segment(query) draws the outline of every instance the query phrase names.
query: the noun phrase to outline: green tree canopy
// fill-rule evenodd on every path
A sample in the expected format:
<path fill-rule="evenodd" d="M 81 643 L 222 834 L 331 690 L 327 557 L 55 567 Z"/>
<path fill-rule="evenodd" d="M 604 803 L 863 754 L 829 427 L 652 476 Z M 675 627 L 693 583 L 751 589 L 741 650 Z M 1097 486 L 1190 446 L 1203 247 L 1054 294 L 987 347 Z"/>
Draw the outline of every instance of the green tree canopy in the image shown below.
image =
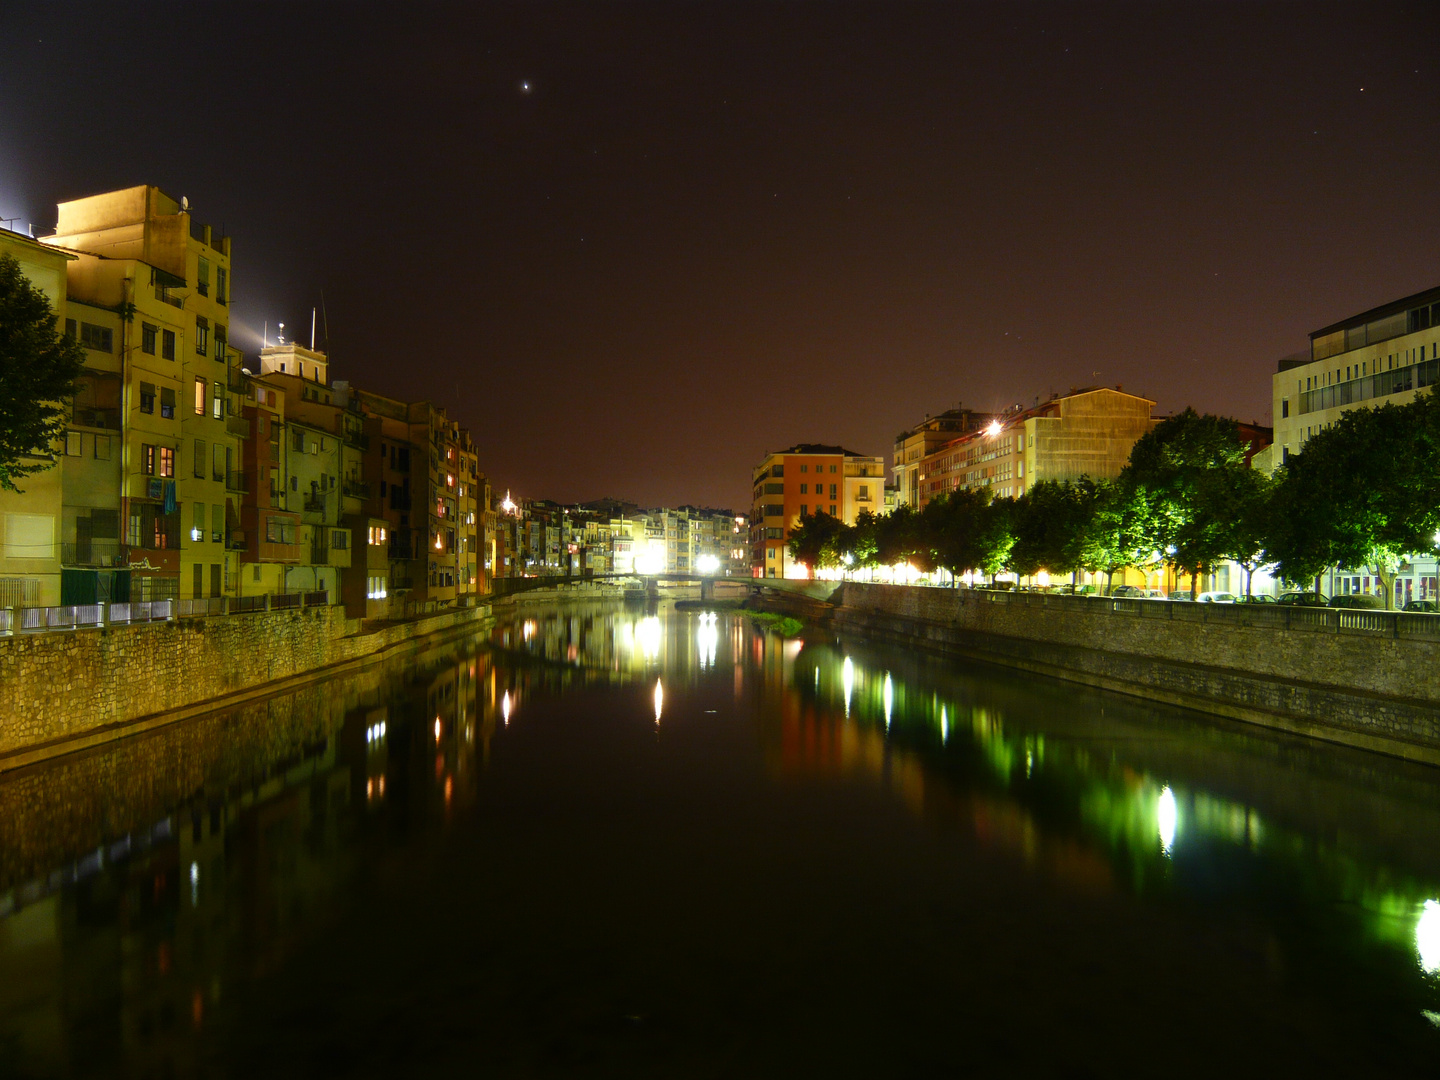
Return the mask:
<path fill-rule="evenodd" d="M 44 294 L 25 277 L 16 258 L 0 254 L 0 488 L 19 491 L 16 481 L 54 465 L 53 445 L 65 432 L 69 408 L 84 361 L 84 352 L 76 342 L 56 332 L 56 313 Z"/>

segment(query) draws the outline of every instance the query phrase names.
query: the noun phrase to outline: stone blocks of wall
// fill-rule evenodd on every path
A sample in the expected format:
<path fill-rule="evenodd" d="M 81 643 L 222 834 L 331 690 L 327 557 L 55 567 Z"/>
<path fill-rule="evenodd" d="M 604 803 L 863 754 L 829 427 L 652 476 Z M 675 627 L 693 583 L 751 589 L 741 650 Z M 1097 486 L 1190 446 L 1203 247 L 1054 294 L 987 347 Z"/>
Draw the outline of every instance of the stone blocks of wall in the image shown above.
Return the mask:
<path fill-rule="evenodd" d="M 339 605 L 0 638 L 0 754 L 68 739 L 110 726 L 216 699 L 383 651 L 412 639 L 481 620 L 488 614 L 484 608 L 465 609 L 391 625 L 364 634 Z"/>

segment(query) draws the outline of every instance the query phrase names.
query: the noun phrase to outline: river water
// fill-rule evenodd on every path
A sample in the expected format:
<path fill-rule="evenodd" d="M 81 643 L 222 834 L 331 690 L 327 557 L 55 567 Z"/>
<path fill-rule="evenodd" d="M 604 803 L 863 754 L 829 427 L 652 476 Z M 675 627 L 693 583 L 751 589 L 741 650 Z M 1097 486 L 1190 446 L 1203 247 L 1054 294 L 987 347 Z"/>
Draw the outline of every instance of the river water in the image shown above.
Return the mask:
<path fill-rule="evenodd" d="M 480 1076 L 869 1076 L 1434 1075 L 1440 1051 L 1440 772 L 1122 697 L 815 633 L 788 640 L 729 613 L 539 605 L 504 616 L 491 632 L 303 690 L 0 778 L 0 1075 L 209 1076 L 422 1075 L 449 1068 Z"/>

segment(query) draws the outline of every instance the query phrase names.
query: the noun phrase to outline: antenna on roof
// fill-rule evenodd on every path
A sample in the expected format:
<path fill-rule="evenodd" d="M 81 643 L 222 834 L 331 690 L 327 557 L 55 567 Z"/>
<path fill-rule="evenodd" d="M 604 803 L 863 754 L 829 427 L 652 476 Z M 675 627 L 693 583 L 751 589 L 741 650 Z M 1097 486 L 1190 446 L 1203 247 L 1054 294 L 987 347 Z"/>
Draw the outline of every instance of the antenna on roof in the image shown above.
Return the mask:
<path fill-rule="evenodd" d="M 262 348 L 268 348 L 268 319 L 264 321 L 262 333 Z"/>
<path fill-rule="evenodd" d="M 310 339 L 310 345 L 311 351 L 315 351 L 316 318 L 316 308 L 312 306 L 312 327 Z"/>

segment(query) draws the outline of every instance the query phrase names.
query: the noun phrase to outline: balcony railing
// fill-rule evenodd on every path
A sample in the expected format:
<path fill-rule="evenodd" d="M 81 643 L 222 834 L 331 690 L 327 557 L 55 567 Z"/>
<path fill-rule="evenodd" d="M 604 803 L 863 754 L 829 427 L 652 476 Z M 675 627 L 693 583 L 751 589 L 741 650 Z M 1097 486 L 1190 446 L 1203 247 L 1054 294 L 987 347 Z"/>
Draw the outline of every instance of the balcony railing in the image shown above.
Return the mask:
<path fill-rule="evenodd" d="M 235 551 L 243 551 L 247 549 L 247 535 L 245 529 L 231 529 L 225 541 L 225 549 Z"/>
<path fill-rule="evenodd" d="M 121 430 L 121 411 L 117 409 L 85 407 L 75 407 L 73 415 L 73 422 L 79 426 L 112 430 Z"/>
<path fill-rule="evenodd" d="M 369 499 L 371 489 L 369 483 L 361 481 L 347 479 L 342 482 L 342 488 L 344 496 L 365 499 Z"/>
<path fill-rule="evenodd" d="M 309 493 L 304 496 L 303 503 L 303 509 L 307 512 L 314 512 L 323 513 L 326 508 L 326 495 L 317 493 Z"/>
<path fill-rule="evenodd" d="M 246 493 L 249 489 L 248 482 L 246 476 L 243 472 L 231 471 L 226 474 L 225 479 L 226 487 L 227 491 L 238 493 Z"/>
<path fill-rule="evenodd" d="M 111 539 L 91 539 L 86 541 L 68 542 L 61 542 L 61 565 L 77 567 L 111 567 L 121 564 L 119 540 Z"/>
<path fill-rule="evenodd" d="M 247 418 L 242 415 L 229 414 L 226 418 L 226 429 L 229 434 L 242 438 L 249 438 L 249 423 Z M 241 388 L 235 387 L 234 390 L 238 391 Z"/>
<path fill-rule="evenodd" d="M 343 441 L 353 447 L 362 450 L 368 450 L 370 443 L 369 435 L 361 432 L 346 431 L 343 436 Z"/>

